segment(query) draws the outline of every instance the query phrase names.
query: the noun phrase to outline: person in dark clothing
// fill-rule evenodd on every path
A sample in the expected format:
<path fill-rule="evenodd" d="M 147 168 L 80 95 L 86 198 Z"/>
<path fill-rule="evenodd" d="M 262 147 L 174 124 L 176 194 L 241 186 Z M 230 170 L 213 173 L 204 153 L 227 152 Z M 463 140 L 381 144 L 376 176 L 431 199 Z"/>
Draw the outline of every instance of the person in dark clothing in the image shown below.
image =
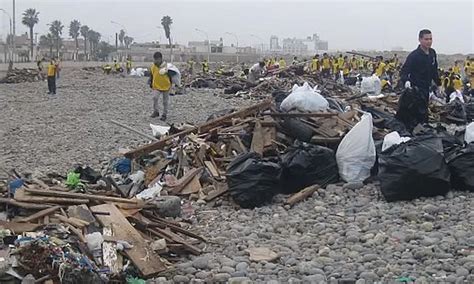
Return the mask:
<path fill-rule="evenodd" d="M 424 29 L 419 32 L 419 44 L 418 48 L 411 52 L 406 59 L 400 72 L 400 84 L 404 85 L 406 89 L 403 95 L 417 96 L 418 97 L 407 100 L 407 98 L 400 98 L 397 116 L 400 120 L 403 117 L 404 122 L 409 129 L 419 123 L 426 123 L 428 120 L 428 110 L 429 94 L 431 90 L 437 92 L 441 83 L 438 72 L 438 64 L 435 50 L 431 48 L 432 42 L 432 35 L 431 31 Z M 401 104 L 407 101 L 416 102 L 415 105 L 411 104 L 409 110 Z"/>

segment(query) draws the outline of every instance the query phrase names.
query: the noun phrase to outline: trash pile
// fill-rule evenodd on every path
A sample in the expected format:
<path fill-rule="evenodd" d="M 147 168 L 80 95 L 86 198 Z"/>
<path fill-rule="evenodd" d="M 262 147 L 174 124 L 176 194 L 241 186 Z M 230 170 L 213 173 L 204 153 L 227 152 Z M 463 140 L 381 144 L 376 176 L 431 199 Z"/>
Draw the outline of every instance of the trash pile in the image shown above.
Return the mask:
<path fill-rule="evenodd" d="M 10 71 L 8 71 L 5 78 L 1 79 L 0 78 L 0 83 L 15 83 L 32 82 L 39 81 L 43 79 L 42 75 L 39 70 L 30 68 L 25 68 L 19 69 L 15 68 Z"/>
<path fill-rule="evenodd" d="M 103 176 L 89 167 L 79 167 L 68 173 L 67 177 L 53 176 L 43 179 L 32 178 L 13 171 L 9 172 L 10 180 L 0 201 L 5 207 L 5 213 L 9 221 L 0 221 L 0 232 L 2 236 L 2 252 L 9 257 L 2 258 L 0 262 L 5 269 L 0 272 L 0 279 L 7 277 L 22 279 L 27 276 L 38 281 L 51 280 L 62 283 L 102 283 L 110 281 L 126 282 L 127 278 L 150 278 L 169 270 L 172 266 L 170 262 L 180 255 L 191 253 L 197 255 L 201 253 L 201 249 L 196 246 L 207 239 L 186 229 L 193 220 L 193 210 L 186 210 L 186 204 L 182 205 L 179 196 L 158 196 L 156 189 L 160 187 L 159 183 L 152 189 L 141 191 L 140 174 L 131 175 L 123 174 L 129 184 L 117 185 L 116 180 L 122 180 L 122 173 L 130 172 L 130 164 L 125 160 L 115 162 L 116 168 L 114 174 Z M 143 178 L 148 181 L 151 176 L 149 172 Z M 180 220 L 168 218 L 180 216 Z"/>

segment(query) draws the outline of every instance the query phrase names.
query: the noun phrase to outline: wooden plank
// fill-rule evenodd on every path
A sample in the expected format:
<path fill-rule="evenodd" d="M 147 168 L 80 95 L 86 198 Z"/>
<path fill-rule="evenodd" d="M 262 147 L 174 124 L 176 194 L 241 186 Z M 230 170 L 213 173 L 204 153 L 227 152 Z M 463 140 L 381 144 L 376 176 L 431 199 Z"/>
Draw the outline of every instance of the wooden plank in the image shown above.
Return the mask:
<path fill-rule="evenodd" d="M 153 233 L 164 238 L 168 241 L 170 240 L 175 243 L 182 244 L 186 250 L 195 255 L 197 255 L 201 254 L 201 250 L 193 245 L 188 243 L 182 238 L 178 235 L 168 230 L 162 229 L 158 227 L 152 228 L 154 229 L 149 228 L 148 230 Z"/>
<path fill-rule="evenodd" d="M 239 111 L 226 115 L 200 125 L 180 132 L 173 135 L 168 136 L 160 140 L 125 153 L 126 158 L 134 159 L 140 156 L 162 148 L 175 138 L 183 136 L 187 134 L 195 132 L 202 133 L 207 132 L 211 129 L 216 127 L 221 124 L 230 119 L 240 117 L 246 117 L 254 113 L 268 109 L 273 103 L 270 99 L 269 99 L 248 108 L 243 109 Z"/>
<path fill-rule="evenodd" d="M 145 173 L 145 179 L 144 184 L 148 187 L 152 184 L 150 184 L 158 175 L 171 161 L 172 160 L 164 159 L 159 161 L 158 162 L 158 163 L 152 166 L 146 168 Z"/>
<path fill-rule="evenodd" d="M 117 253 L 117 246 L 116 242 L 113 242 L 105 240 L 106 237 L 114 237 L 113 227 L 106 226 L 103 229 L 104 242 L 102 246 L 103 256 L 104 265 L 109 268 L 112 274 L 119 274 L 122 269 L 122 256 Z"/>
<path fill-rule="evenodd" d="M 285 202 L 285 204 L 292 206 L 301 201 L 305 199 L 310 196 L 319 189 L 319 185 L 314 185 L 307 187 L 296 193 L 290 196 Z"/>
<path fill-rule="evenodd" d="M 81 229 L 86 226 L 89 225 L 82 222 L 78 221 L 80 219 L 74 218 L 69 218 L 59 214 L 55 214 L 54 217 L 67 224 L 69 224 L 75 227 L 75 228 L 79 228 Z"/>
<path fill-rule="evenodd" d="M 29 209 L 44 209 L 52 207 L 52 205 L 44 204 L 39 204 L 29 203 L 17 201 L 15 199 L 7 198 L 0 198 L 0 204 L 7 204 L 22 208 Z"/>
<path fill-rule="evenodd" d="M 10 230 L 15 234 L 21 234 L 25 232 L 30 232 L 34 231 L 40 226 L 42 226 L 40 224 L 26 223 L 21 223 L 17 222 L 7 221 L 0 220 L 0 227 Z"/>
<path fill-rule="evenodd" d="M 183 177 L 174 183 L 168 184 L 167 185 L 171 190 L 170 192 L 173 194 L 177 194 L 182 191 L 185 186 L 196 176 L 200 177 L 202 173 L 203 168 L 194 168 L 186 173 Z"/>
<path fill-rule="evenodd" d="M 251 144 L 251 151 L 255 152 L 261 155 L 263 155 L 264 145 L 262 127 L 260 121 L 257 121 L 254 129 L 253 136 Z"/>
<path fill-rule="evenodd" d="M 18 221 L 21 222 L 31 222 L 48 215 L 52 214 L 57 210 L 61 208 L 60 206 L 56 206 L 42 210 L 27 217 L 22 218 Z"/>
<path fill-rule="evenodd" d="M 132 226 L 115 205 L 111 204 L 104 204 L 90 207 L 91 212 L 110 212 L 110 215 L 96 215 L 96 217 L 103 227 L 113 227 L 115 237 L 124 240 L 133 245 L 131 249 L 124 250 L 126 255 L 130 259 L 140 272 L 143 277 L 151 277 L 166 270 L 166 266 L 158 255 L 151 251 L 145 240 L 136 229 Z"/>
<path fill-rule="evenodd" d="M 157 138 L 151 135 L 144 133 L 129 126 L 123 124 L 115 120 L 110 120 L 110 122 L 124 128 L 137 134 L 145 138 L 151 139 L 151 140 L 155 141 L 159 140 Z"/>
<path fill-rule="evenodd" d="M 193 179 L 177 194 L 186 195 L 196 193 L 198 193 L 202 188 L 201 184 L 199 180 L 200 179 L 199 175 L 197 175 L 193 177 Z"/>
<path fill-rule="evenodd" d="M 84 204 L 89 203 L 89 199 L 66 198 L 58 197 L 38 196 L 34 196 L 26 193 L 26 192 L 24 188 L 21 188 L 17 189 L 14 196 L 15 200 L 23 202 L 42 203 L 46 203 L 67 204 Z"/>
<path fill-rule="evenodd" d="M 220 176 L 217 169 L 215 168 L 213 163 L 210 161 L 204 161 L 204 163 L 206 167 L 210 172 L 212 176 L 216 178 L 220 177 Z"/>
<path fill-rule="evenodd" d="M 224 194 L 228 192 L 228 188 L 227 184 L 223 184 L 223 186 L 219 186 L 218 189 L 212 192 L 208 195 L 205 197 L 205 201 L 209 202 L 218 197 L 223 195 Z"/>
<path fill-rule="evenodd" d="M 135 199 L 129 199 L 117 197 L 88 194 L 86 194 L 69 192 L 65 192 L 50 190 L 42 190 L 29 188 L 25 191 L 31 194 L 46 196 L 68 197 L 69 198 L 80 198 L 93 200 L 104 201 L 116 202 L 123 203 L 133 203 L 135 204 L 139 202 Z"/>

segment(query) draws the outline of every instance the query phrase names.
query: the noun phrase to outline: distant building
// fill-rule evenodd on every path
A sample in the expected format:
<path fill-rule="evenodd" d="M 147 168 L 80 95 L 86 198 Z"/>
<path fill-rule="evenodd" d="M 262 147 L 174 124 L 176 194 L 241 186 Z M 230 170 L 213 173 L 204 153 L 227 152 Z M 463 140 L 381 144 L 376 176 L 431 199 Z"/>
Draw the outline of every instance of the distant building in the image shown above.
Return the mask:
<path fill-rule="evenodd" d="M 277 36 L 273 35 L 270 38 L 270 51 L 279 51 L 281 49 L 279 45 L 279 38 Z"/>
<path fill-rule="evenodd" d="M 191 50 L 192 52 L 203 53 L 207 53 L 210 46 L 210 49 L 211 53 L 222 53 L 224 45 L 223 44 L 223 39 L 221 38 L 218 40 L 211 40 L 209 44 L 207 40 L 203 41 L 192 41 L 188 42 L 188 46 Z"/>

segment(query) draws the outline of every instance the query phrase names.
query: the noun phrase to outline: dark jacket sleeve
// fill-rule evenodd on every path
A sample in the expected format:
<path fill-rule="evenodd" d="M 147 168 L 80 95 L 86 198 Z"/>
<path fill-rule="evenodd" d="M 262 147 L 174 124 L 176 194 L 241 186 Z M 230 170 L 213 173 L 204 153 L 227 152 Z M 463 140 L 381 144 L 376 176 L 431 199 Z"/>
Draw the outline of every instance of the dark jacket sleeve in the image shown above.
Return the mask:
<path fill-rule="evenodd" d="M 407 81 L 409 81 L 409 76 L 412 71 L 413 59 L 414 58 L 413 53 L 410 53 L 407 57 L 401 69 L 400 74 L 400 81 L 403 85 Z"/>
<path fill-rule="evenodd" d="M 435 51 L 433 50 L 434 55 L 435 63 L 433 66 L 433 68 L 432 72 L 433 76 L 432 80 L 434 81 L 437 86 L 441 86 L 441 81 L 439 76 L 438 67 L 437 55 Z"/>

